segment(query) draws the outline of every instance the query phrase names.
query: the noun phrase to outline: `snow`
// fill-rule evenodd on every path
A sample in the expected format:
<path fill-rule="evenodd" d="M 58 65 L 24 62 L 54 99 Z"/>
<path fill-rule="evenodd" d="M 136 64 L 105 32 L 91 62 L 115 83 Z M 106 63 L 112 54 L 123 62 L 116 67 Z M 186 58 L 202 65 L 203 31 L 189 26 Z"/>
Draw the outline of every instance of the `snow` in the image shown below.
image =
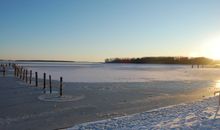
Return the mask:
<path fill-rule="evenodd" d="M 100 130 L 105 129 L 112 130 L 110 129 L 119 130 L 143 130 L 150 129 L 154 130 L 163 129 L 184 129 L 188 130 L 195 129 L 201 129 L 205 130 L 212 129 L 220 129 L 220 116 L 218 102 L 218 97 L 209 97 L 211 98 L 203 99 L 203 100 L 185 104 L 181 104 L 165 107 L 144 112 L 126 116 L 109 119 L 98 121 L 85 123 L 76 125 L 71 128 L 67 128 L 67 130 Z"/>

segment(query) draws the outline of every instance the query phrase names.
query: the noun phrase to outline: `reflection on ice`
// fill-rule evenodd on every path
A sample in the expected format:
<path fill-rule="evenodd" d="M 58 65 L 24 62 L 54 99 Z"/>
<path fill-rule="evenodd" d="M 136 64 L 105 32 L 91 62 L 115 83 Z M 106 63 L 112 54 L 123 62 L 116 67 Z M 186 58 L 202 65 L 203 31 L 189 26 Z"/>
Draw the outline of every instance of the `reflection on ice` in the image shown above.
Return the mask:
<path fill-rule="evenodd" d="M 217 80 L 215 86 L 217 89 L 220 89 L 220 80 Z"/>

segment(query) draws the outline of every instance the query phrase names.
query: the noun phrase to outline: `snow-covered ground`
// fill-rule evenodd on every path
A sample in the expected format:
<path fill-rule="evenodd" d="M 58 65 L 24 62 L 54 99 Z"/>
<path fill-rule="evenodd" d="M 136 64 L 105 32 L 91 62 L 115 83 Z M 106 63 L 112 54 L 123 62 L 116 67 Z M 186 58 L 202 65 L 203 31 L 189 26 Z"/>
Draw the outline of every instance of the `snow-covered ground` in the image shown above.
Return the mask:
<path fill-rule="evenodd" d="M 141 113 L 126 116 L 109 119 L 100 121 L 85 123 L 74 126 L 71 128 L 66 129 L 69 130 L 100 130 L 105 129 L 112 130 L 110 129 L 123 130 L 137 130 L 156 129 L 154 130 L 163 129 L 185 129 L 183 130 L 200 129 L 206 130 L 213 129 L 220 129 L 220 114 L 218 104 L 218 97 L 210 97 L 210 98 L 195 102 L 186 104 L 181 104 L 162 108 L 156 109 L 149 111 Z"/>

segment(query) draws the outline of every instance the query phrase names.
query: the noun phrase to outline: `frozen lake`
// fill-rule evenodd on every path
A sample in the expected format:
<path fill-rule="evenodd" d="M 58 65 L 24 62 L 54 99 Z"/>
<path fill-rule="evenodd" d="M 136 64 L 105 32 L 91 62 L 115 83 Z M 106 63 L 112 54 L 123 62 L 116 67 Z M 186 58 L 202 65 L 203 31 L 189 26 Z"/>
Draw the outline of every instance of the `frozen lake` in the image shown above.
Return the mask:
<path fill-rule="evenodd" d="M 2 108 L 1 113 L 6 115 L 1 124 L 5 127 L 9 120 L 14 125 L 8 125 L 11 129 L 20 128 L 27 128 L 27 125 L 20 125 L 23 124 L 31 123 L 35 124 L 36 120 L 40 122 L 35 126 L 41 126 L 45 129 L 65 128 L 89 121 L 94 121 L 129 115 L 131 114 L 143 112 L 181 103 L 186 103 L 202 99 L 213 96 L 214 92 L 220 88 L 220 69 L 214 68 L 194 68 L 192 69 L 190 65 L 164 65 L 142 64 L 114 64 L 92 63 L 47 63 L 27 62 L 25 63 L 17 63 L 28 69 L 39 73 L 39 78 L 43 78 L 43 73 L 46 72 L 47 76 L 52 74 L 52 79 L 56 79 L 58 80 L 61 75 L 64 79 L 64 87 L 63 92 L 65 96 L 80 97 L 78 101 L 58 102 L 48 101 L 45 103 L 42 87 L 42 80 L 40 80 L 39 87 L 24 87 L 26 86 L 23 81 L 10 76 L 5 78 L 0 79 L 2 86 L 4 90 L 2 94 Z M 187 109 L 172 109 L 170 110 L 177 110 L 169 114 L 169 111 L 164 113 L 171 119 L 173 113 L 187 110 L 183 113 L 184 117 L 183 120 L 189 116 L 186 114 L 192 110 L 189 106 Z M 52 82 L 52 87 L 54 91 L 59 91 L 58 82 Z M 58 126 L 52 126 L 45 124 L 44 120 L 48 119 Z M 152 116 L 159 119 L 167 119 L 165 118 L 160 118 L 161 114 L 157 115 Z M 140 118 L 131 118 L 136 124 L 135 120 Z M 48 91 L 50 87 L 46 86 L 46 90 Z M 29 86 L 35 86 L 34 83 Z M 12 71 L 8 72 L 13 75 Z M 27 106 L 24 110 L 24 105 Z M 33 127 L 33 125 L 28 125 L 29 126 Z M 51 108 L 53 111 L 51 114 Z"/>
<path fill-rule="evenodd" d="M 30 62 L 22 63 L 20 62 L 19 64 L 31 70 L 35 71 L 39 73 L 39 78 L 42 74 L 42 78 L 44 72 L 48 74 L 52 75 L 52 79 L 58 80 L 61 75 L 64 78 L 65 82 L 139 82 L 162 81 L 185 81 L 212 80 L 216 81 L 220 80 L 220 69 L 214 68 L 196 68 L 192 69 L 190 65 L 166 65 L 144 64 L 115 64 L 93 63 L 74 63 L 76 62 L 70 63 L 60 62 L 54 63 Z"/>

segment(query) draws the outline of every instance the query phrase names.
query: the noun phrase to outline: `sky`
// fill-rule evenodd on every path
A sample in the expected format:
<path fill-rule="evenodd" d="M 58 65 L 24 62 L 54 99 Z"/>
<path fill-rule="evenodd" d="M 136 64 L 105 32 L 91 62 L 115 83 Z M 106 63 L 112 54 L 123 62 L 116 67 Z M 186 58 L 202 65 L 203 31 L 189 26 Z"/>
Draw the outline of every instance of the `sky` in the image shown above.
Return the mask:
<path fill-rule="evenodd" d="M 0 59 L 30 59 L 37 60 L 41 59 L 46 60 L 62 60 L 85 61 L 104 61 L 104 58 L 125 57 L 166 56 L 203 56 L 220 59 L 220 51 L 217 49 L 220 48 L 220 0 L 0 0 Z"/>

